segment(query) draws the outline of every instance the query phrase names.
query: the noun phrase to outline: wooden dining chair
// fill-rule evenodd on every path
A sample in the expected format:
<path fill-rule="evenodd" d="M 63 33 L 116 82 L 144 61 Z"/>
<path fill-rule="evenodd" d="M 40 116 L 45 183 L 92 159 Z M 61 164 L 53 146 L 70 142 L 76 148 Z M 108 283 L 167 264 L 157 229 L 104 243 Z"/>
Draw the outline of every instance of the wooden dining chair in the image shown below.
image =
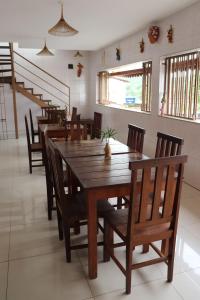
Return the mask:
<path fill-rule="evenodd" d="M 128 131 L 127 146 L 128 146 L 136 151 L 136 152 L 143 153 L 144 136 L 146 131 L 144 129 L 132 124 L 128 124 Z M 121 209 L 123 206 L 127 206 L 129 202 L 129 196 L 125 196 L 121 197 L 118 197 L 116 206 L 114 203 L 114 207 L 117 207 L 117 209 Z"/>
<path fill-rule="evenodd" d="M 52 122 L 50 123 L 59 123 L 61 121 L 62 123 L 65 118 L 66 114 L 65 110 L 58 109 L 56 110 L 50 110 L 47 112 L 48 120 Z"/>
<path fill-rule="evenodd" d="M 72 110 L 71 121 L 77 121 L 77 107 L 73 107 Z"/>
<path fill-rule="evenodd" d="M 33 143 L 35 143 L 35 136 L 38 136 L 39 135 L 38 130 L 34 129 L 33 118 L 32 117 L 32 113 L 31 109 L 29 109 L 30 123 L 31 127 L 30 125 L 31 129 L 32 144 Z"/>
<path fill-rule="evenodd" d="M 52 143 L 49 146 L 51 158 L 53 169 L 53 176 L 55 184 L 56 204 L 57 210 L 58 222 L 59 238 L 62 239 L 64 234 L 66 257 L 66 261 L 71 263 L 71 250 L 79 249 L 87 247 L 87 244 L 71 245 L 70 232 L 70 228 L 75 226 L 77 222 L 81 225 L 86 225 L 87 215 L 87 204 L 83 192 L 72 193 L 66 194 L 63 183 L 63 172 L 62 165 L 59 153 Z M 100 200 L 97 205 L 97 209 L 98 217 L 104 217 L 105 213 L 113 209 L 107 200 Z M 100 243 L 101 245 L 104 243 Z"/>
<path fill-rule="evenodd" d="M 156 148 L 155 157 L 167 157 L 171 156 L 180 155 L 182 150 L 182 147 L 184 143 L 184 140 L 181 138 L 171 135 L 166 134 L 159 132 L 157 134 L 157 143 Z"/>
<path fill-rule="evenodd" d="M 167 281 L 171 282 L 173 278 L 173 271 L 175 248 L 177 227 L 184 166 L 187 160 L 187 156 L 173 156 L 175 157 L 159 158 L 130 162 L 129 167 L 132 172 L 131 179 L 131 184 L 130 203 L 129 208 L 122 210 L 116 210 L 109 213 L 105 216 L 104 235 L 104 261 L 108 261 L 111 256 L 126 277 L 126 292 L 128 295 L 131 291 L 131 280 L 132 270 L 140 268 L 157 263 L 164 262 L 168 265 Z M 132 255 L 137 245 L 149 244 L 152 248 L 158 254 L 158 258 L 152 259 L 137 263 L 133 263 L 134 257 Z M 126 245 L 126 265 L 124 268 L 115 255 L 114 248 L 122 245 Z M 169 247 L 164 253 L 152 242 L 160 241 L 169 240 Z M 121 238 L 123 242 L 119 244 L 113 244 L 113 231 Z M 154 185 L 151 185 L 153 175 Z M 153 200 L 149 205 L 149 198 Z M 164 187 L 163 191 L 163 182 L 165 182 Z M 161 201 L 164 203 L 160 206 Z M 138 190 L 138 184 L 140 188 Z"/>
<path fill-rule="evenodd" d="M 101 138 L 101 134 L 102 122 L 102 114 L 97 112 L 94 112 L 94 122 L 92 128 L 92 139 L 97 138 Z"/>
<path fill-rule="evenodd" d="M 145 129 L 144 129 L 132 124 L 128 124 L 128 131 L 127 146 L 128 146 L 136 151 L 136 152 L 143 153 L 143 147 L 144 141 Z"/>
<path fill-rule="evenodd" d="M 82 126 L 79 118 L 79 116 L 77 121 L 65 121 L 65 127 L 66 135 L 65 133 L 66 139 L 66 140 L 70 140 L 73 141 L 77 140 L 78 141 L 83 140 L 87 140 L 87 125 L 85 124 L 83 125 Z"/>
<path fill-rule="evenodd" d="M 30 137 L 29 126 L 28 128 L 28 123 L 26 115 L 25 116 L 25 125 L 27 141 L 28 152 L 29 164 L 29 172 L 32 173 L 32 168 L 35 167 L 43 166 L 43 159 L 42 158 L 38 159 L 33 159 L 32 157 L 32 153 L 34 153 L 38 152 L 42 154 L 42 145 L 39 143 L 31 143 Z M 42 164 L 33 164 L 36 162 L 40 162 L 38 161 L 42 162 Z"/>

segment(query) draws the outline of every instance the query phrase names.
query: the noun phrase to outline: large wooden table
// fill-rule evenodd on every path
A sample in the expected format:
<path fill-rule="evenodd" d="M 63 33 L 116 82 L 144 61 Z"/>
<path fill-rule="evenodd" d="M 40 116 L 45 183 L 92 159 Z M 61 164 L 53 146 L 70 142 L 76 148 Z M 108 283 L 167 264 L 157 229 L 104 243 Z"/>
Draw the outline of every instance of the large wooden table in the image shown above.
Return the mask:
<path fill-rule="evenodd" d="M 87 198 L 88 208 L 88 266 L 89 278 L 93 279 L 97 277 L 97 220 L 96 201 L 103 199 L 128 195 L 130 191 L 131 173 L 129 169 L 129 161 L 144 159 L 148 157 L 138 153 L 134 153 L 132 149 L 121 143 L 116 141 L 111 141 L 112 157 L 110 160 L 105 160 L 103 153 L 104 143 L 98 140 L 91 140 L 93 141 L 70 142 L 55 142 L 55 144 L 66 164 L 78 181 L 80 185 L 84 190 Z"/>

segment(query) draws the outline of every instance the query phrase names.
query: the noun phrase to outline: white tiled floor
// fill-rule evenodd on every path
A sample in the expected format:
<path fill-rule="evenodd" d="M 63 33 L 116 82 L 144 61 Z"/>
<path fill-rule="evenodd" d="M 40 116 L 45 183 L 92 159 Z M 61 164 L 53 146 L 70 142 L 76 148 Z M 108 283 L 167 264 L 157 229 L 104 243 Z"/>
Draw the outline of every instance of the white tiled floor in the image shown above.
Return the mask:
<path fill-rule="evenodd" d="M 128 296 L 124 295 L 125 280 L 121 272 L 112 261 L 106 263 L 102 263 L 102 249 L 97 250 L 99 254 L 98 275 L 97 280 L 88 280 L 87 273 L 87 250 L 80 250 L 72 253 L 72 264 L 65 263 L 64 243 L 58 240 L 56 215 L 50 223 L 47 219 L 46 204 L 46 193 L 44 172 L 43 168 L 34 168 L 32 176 L 28 172 L 28 164 L 25 138 L 18 141 L 12 140 L 0 141 L 0 300 L 41 300 L 73 300 L 93 299 L 102 300 L 123 299 L 174 300 L 178 299 L 191 300 L 200 299 L 200 192 L 185 184 L 183 187 L 177 243 L 173 284 L 166 283 L 166 268 L 164 264 L 149 267 L 133 272 L 132 285 L 132 294 Z M 140 253 L 140 249 L 136 249 L 135 259 L 139 260 L 144 257 Z M 120 258 L 124 262 L 124 249 L 119 249 L 118 254 Z M 82 235 L 74 238 L 84 239 L 84 229 Z M 154 256 L 151 251 L 147 256 Z"/>

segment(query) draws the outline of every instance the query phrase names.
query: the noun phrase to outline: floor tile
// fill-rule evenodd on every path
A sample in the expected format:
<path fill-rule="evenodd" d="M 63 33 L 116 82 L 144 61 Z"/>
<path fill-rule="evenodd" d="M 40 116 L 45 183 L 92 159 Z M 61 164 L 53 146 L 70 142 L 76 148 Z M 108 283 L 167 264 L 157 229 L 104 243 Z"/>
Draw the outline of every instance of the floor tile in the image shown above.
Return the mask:
<path fill-rule="evenodd" d="M 9 247 L 10 231 L 10 225 L 4 225 L 6 226 L 1 225 L 0 228 L 0 262 L 3 262 L 8 260 L 9 254 Z"/>
<path fill-rule="evenodd" d="M 178 293 L 172 284 L 164 282 L 165 281 L 155 281 L 157 282 L 152 282 L 132 287 L 132 294 L 128 295 L 125 294 L 125 289 L 117 291 L 112 293 L 108 293 L 95 298 L 95 300 L 116 300 L 120 299 L 133 300 L 133 299 L 142 300 L 146 299 L 151 300 L 180 300 L 184 300 L 183 299 Z"/>
<path fill-rule="evenodd" d="M 64 249 L 64 243 L 58 240 L 58 231 L 56 222 L 52 221 L 50 222 L 48 221 L 44 223 L 34 223 L 19 225 L 11 225 L 10 252 L 10 259 L 22 258 L 44 254 L 54 252 L 60 249 Z"/>
<path fill-rule="evenodd" d="M 8 264 L 7 262 L 5 263 L 0 263 L 0 299 L 2 300 L 6 300 L 6 296 L 7 282 L 7 276 L 8 268 Z"/>
<path fill-rule="evenodd" d="M 193 276 L 191 276 L 186 273 L 181 273 L 183 274 L 178 274 L 175 276 L 174 277 L 173 281 L 173 285 L 178 292 L 183 298 L 185 300 L 191 300 L 198 299 L 200 294 L 200 285 L 193 280 Z M 191 272 L 194 273 L 194 272 L 195 271 Z M 189 274 L 191 274 L 190 272 Z"/>
<path fill-rule="evenodd" d="M 8 284 L 8 300 L 20 300 L 24 299 L 33 300 L 42 300 L 46 299 L 51 300 L 62 300 L 71 299 L 78 300 L 87 299 L 92 297 L 87 281 L 84 277 L 84 274 L 80 263 L 66 263 L 61 253 L 53 253 L 55 254 L 41 256 L 13 261 L 10 262 Z M 19 274 L 19 269 L 20 271 L 20 277 Z"/>

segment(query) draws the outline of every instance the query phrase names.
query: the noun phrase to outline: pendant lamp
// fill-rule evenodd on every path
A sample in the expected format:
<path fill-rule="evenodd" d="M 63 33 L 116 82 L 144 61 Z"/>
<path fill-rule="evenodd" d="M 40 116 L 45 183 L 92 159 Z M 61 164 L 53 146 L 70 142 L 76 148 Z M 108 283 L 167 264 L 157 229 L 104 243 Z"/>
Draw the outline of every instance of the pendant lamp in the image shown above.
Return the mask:
<path fill-rule="evenodd" d="M 50 34 L 56 36 L 72 36 L 78 33 L 78 31 L 69 25 L 65 20 L 63 16 L 63 2 L 61 2 L 61 16 L 60 20 L 56 23 L 56 25 L 49 29 L 48 32 Z"/>
<path fill-rule="evenodd" d="M 45 42 L 43 49 L 39 52 L 36 54 L 39 56 L 54 56 L 54 54 L 48 49 L 46 43 L 46 39 Z"/>

